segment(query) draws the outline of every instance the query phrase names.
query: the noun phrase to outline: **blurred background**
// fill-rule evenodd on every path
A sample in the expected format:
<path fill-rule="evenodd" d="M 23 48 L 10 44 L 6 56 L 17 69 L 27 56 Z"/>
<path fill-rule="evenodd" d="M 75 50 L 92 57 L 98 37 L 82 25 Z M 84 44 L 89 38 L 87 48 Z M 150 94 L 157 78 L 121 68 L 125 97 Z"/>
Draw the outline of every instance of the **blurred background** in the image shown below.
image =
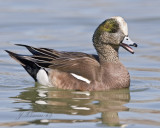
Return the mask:
<path fill-rule="evenodd" d="M 93 127 L 123 127 L 130 128 L 134 127 L 153 128 L 160 127 L 160 55 L 160 7 L 160 1 L 156 0 L 152 1 L 148 0 L 91 0 L 93 1 L 85 0 L 62 0 L 58 1 L 52 0 L 0 0 L 0 105 L 0 126 L 4 127 L 8 126 L 21 127 L 74 127 Z M 101 92 L 84 92 L 57 90 L 53 88 L 48 88 L 35 84 L 33 80 L 22 67 L 9 57 L 4 51 L 6 49 L 19 53 L 28 54 L 30 53 L 24 48 L 13 45 L 19 43 L 40 47 L 45 47 L 65 51 L 77 51 L 89 53 L 96 53 L 92 44 L 92 35 L 99 24 L 106 19 L 113 16 L 122 16 L 128 24 L 130 38 L 138 44 L 139 48 L 134 48 L 135 54 L 133 55 L 120 47 L 120 59 L 130 72 L 131 78 L 131 87 L 128 89 L 116 90 Z"/>

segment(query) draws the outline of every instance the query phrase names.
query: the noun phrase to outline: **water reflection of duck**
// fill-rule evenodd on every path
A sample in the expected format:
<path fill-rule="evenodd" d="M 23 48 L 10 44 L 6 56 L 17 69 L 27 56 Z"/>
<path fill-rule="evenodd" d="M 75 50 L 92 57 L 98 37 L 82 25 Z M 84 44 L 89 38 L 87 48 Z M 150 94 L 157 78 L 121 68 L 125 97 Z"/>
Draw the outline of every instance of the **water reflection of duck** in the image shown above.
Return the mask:
<path fill-rule="evenodd" d="M 40 112 L 43 113 L 52 114 L 52 116 L 48 121 L 48 123 L 57 122 L 65 123 L 82 122 L 101 122 L 110 126 L 114 126 L 121 125 L 119 119 L 118 112 L 124 111 L 128 111 L 128 108 L 123 105 L 127 103 L 128 103 L 130 99 L 130 94 L 129 89 L 125 89 L 113 90 L 102 92 L 90 92 L 70 91 L 58 90 L 51 88 L 53 89 L 35 88 L 30 88 L 20 94 L 18 97 L 20 100 L 20 102 L 26 101 L 26 100 L 31 103 L 29 109 L 19 108 L 19 111 L 23 112 L 30 111 L 34 113 Z M 66 115 L 64 119 L 63 120 L 63 116 L 57 116 L 62 118 L 60 119 L 56 118 L 57 114 L 64 114 Z M 101 118 L 98 118 L 93 115 L 96 114 L 101 114 Z M 77 117 L 77 119 L 74 118 L 75 114 Z M 70 119 L 66 119 L 67 115 Z M 85 119 L 81 119 L 84 117 L 85 116 Z M 88 119 L 86 116 L 89 116 Z M 51 118 L 53 117 L 54 119 Z"/>
<path fill-rule="evenodd" d="M 130 83 L 130 78 L 129 74 L 127 70 L 119 60 L 118 53 L 120 45 L 121 46 L 130 52 L 134 53 L 133 49 L 129 46 L 133 46 L 137 47 L 136 43 L 132 42 L 128 36 L 128 29 L 127 24 L 122 17 L 113 17 L 106 20 L 98 26 L 93 36 L 93 44 L 98 54 L 99 55 L 95 55 L 78 52 L 60 52 L 52 49 L 44 48 L 35 48 L 30 46 L 19 44 L 17 45 L 26 47 L 33 55 L 32 56 L 16 54 L 12 52 L 7 51 L 11 57 L 21 64 L 25 69 L 34 79 L 36 81 L 43 85 L 53 86 L 64 89 L 78 90 L 87 91 L 95 91 L 106 90 L 116 88 L 124 88 L 129 87 Z"/>

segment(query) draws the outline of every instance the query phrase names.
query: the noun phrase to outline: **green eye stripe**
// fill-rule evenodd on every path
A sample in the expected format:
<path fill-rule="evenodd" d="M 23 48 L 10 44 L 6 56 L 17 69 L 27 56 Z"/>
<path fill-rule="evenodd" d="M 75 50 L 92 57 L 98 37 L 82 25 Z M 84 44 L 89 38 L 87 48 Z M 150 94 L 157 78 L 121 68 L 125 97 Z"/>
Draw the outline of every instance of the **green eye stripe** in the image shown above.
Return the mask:
<path fill-rule="evenodd" d="M 119 24 L 117 20 L 112 18 L 110 19 L 108 19 L 101 23 L 96 30 L 93 37 L 95 38 L 93 39 L 99 39 L 100 35 L 101 35 L 105 32 L 112 33 L 116 33 L 119 29 Z"/>
<path fill-rule="evenodd" d="M 102 32 L 102 31 L 106 31 L 110 33 L 114 33 L 118 31 L 119 27 L 119 25 L 115 19 L 109 19 L 105 21 L 99 26 L 99 31 Z"/>

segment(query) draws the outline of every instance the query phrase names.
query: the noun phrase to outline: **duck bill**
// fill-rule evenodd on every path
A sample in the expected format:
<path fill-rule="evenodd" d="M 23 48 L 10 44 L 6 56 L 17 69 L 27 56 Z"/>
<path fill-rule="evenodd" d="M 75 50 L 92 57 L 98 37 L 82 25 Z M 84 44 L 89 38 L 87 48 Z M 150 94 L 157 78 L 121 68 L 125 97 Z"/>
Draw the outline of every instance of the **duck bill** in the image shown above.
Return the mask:
<path fill-rule="evenodd" d="M 120 46 L 121 46 L 128 51 L 133 54 L 134 54 L 134 50 L 129 46 L 132 46 L 137 47 L 138 45 L 131 40 L 127 35 L 120 44 Z"/>

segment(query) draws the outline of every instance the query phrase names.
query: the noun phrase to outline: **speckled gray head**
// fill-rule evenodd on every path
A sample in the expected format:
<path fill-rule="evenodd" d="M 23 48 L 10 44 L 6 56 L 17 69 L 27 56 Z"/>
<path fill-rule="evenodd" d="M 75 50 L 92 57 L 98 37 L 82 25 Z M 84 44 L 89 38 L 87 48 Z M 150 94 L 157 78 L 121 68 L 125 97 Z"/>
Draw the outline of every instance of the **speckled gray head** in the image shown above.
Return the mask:
<path fill-rule="evenodd" d="M 129 46 L 133 46 L 137 47 L 137 44 L 132 41 L 131 40 L 128 35 L 128 28 L 127 24 L 123 18 L 119 16 L 115 16 L 117 17 L 111 17 L 111 18 L 106 20 L 99 25 L 95 32 L 93 36 L 93 43 L 97 51 L 100 52 L 101 49 L 102 51 L 102 46 L 107 45 L 109 45 L 118 52 L 119 46 L 121 46 L 133 54 L 134 52 L 132 48 Z"/>

